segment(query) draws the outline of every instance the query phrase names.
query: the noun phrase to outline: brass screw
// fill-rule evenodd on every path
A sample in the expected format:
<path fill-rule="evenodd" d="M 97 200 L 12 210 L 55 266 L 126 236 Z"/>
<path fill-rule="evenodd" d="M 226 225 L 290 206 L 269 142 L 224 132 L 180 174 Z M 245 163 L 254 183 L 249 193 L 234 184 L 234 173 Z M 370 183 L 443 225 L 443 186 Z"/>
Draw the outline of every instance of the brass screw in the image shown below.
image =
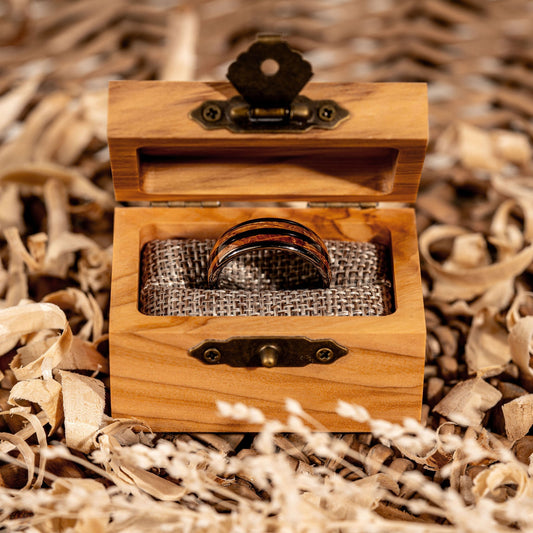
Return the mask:
<path fill-rule="evenodd" d="M 320 107 L 318 112 L 318 116 L 320 120 L 328 122 L 334 120 L 336 112 L 335 108 L 331 105 L 329 104 L 325 104 Z"/>
<path fill-rule="evenodd" d="M 322 363 L 326 363 L 331 361 L 333 357 L 333 351 L 329 348 L 324 347 L 317 350 L 316 354 L 315 354 L 317 359 Z"/>
<path fill-rule="evenodd" d="M 203 108 L 202 112 L 202 116 L 206 122 L 216 122 L 220 120 L 222 116 L 222 110 L 218 105 L 214 104 L 208 104 Z"/>
<path fill-rule="evenodd" d="M 215 348 L 209 348 L 204 351 L 203 356 L 204 359 L 207 363 L 212 364 L 219 362 L 221 358 L 221 354 L 219 350 Z"/>

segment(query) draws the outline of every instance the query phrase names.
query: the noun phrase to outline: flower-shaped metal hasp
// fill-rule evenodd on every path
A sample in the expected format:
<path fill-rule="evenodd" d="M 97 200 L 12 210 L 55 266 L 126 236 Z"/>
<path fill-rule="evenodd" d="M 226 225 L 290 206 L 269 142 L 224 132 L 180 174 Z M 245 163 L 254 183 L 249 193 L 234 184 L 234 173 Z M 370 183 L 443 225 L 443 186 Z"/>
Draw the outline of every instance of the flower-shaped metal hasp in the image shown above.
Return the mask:
<path fill-rule="evenodd" d="M 277 35 L 261 35 L 255 43 L 229 66 L 227 77 L 240 94 L 226 101 L 206 101 L 189 115 L 207 129 L 226 128 L 234 132 L 300 132 L 315 127 L 331 129 L 349 116 L 348 112 L 332 100 L 314 101 L 299 94 L 313 74 L 311 65 Z"/>
<path fill-rule="evenodd" d="M 250 106 L 257 108 L 265 108 L 288 107 L 313 75 L 311 64 L 303 59 L 299 53 L 291 49 L 286 42 L 281 40 L 278 36 L 259 37 L 259 39 L 247 51 L 239 55 L 236 61 L 231 64 L 228 70 L 227 76 L 229 80 Z"/>

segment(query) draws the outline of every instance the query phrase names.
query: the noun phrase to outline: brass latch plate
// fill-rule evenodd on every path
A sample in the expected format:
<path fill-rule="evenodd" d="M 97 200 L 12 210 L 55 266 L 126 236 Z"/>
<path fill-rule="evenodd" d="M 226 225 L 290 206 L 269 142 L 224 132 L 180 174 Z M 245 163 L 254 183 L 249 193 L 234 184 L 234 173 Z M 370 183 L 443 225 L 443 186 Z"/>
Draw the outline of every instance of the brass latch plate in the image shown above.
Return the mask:
<path fill-rule="evenodd" d="M 208 100 L 190 112 L 190 117 L 207 129 L 226 128 L 233 132 L 301 132 L 314 127 L 332 129 L 349 116 L 349 112 L 332 100 L 315 101 L 298 94 L 313 75 L 311 65 L 297 52 L 293 50 L 277 35 L 260 35 L 258 40 L 229 67 L 227 77 L 240 94 L 228 100 Z"/>
<path fill-rule="evenodd" d="M 204 363 L 210 365 L 225 364 L 235 367 L 300 367 L 312 364 L 330 364 L 348 353 L 348 350 L 331 339 L 310 339 L 306 337 L 235 337 L 225 340 L 207 340 L 189 350 L 189 354 Z"/>

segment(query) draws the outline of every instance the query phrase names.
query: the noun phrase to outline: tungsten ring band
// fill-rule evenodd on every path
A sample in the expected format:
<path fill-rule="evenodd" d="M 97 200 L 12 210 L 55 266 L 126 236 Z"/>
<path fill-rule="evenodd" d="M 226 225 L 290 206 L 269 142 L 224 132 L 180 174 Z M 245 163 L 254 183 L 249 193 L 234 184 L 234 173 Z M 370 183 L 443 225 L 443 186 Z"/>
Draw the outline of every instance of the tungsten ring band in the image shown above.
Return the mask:
<path fill-rule="evenodd" d="M 331 280 L 330 258 L 323 240 L 313 231 L 298 222 L 279 218 L 258 218 L 241 223 L 229 229 L 218 238 L 209 256 L 208 279 L 208 286 L 216 289 L 222 270 L 237 257 L 258 250 L 277 250 L 297 255 L 312 265 L 318 272 L 322 288 L 329 287 Z"/>

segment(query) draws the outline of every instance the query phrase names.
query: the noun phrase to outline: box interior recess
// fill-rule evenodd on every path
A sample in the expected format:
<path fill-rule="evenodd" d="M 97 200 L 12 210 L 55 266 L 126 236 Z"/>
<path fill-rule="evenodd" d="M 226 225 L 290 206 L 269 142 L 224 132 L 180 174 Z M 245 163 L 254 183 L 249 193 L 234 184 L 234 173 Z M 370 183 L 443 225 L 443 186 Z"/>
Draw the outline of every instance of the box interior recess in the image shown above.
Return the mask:
<path fill-rule="evenodd" d="M 161 316 L 215 316 L 219 315 L 270 316 L 303 316 L 311 314 L 321 316 L 384 316 L 394 311 L 392 264 L 390 260 L 390 234 L 384 229 L 381 241 L 378 236 L 369 242 L 330 240 L 325 242 L 331 260 L 332 280 L 328 288 L 317 288 L 316 269 L 292 253 L 271 251 L 258 251 L 239 257 L 224 269 L 217 289 L 207 287 L 208 255 L 215 241 L 211 239 L 182 239 L 178 233 L 172 239 L 141 241 L 139 309 L 143 314 Z"/>
<path fill-rule="evenodd" d="M 393 188 L 398 149 L 349 146 L 327 146 L 301 147 L 277 143 L 273 146 L 262 146 L 256 150 L 252 145 L 246 150 L 239 148 L 210 146 L 207 152 L 205 147 L 175 148 L 142 148 L 138 150 L 140 190 L 148 194 L 163 197 L 175 194 L 177 181 L 192 195 L 204 195 L 208 192 L 212 199 L 226 199 L 231 189 L 231 199 L 249 194 L 251 178 L 260 182 L 260 195 L 280 199 L 288 199 L 295 195 L 295 182 L 299 181 L 307 187 L 310 195 L 315 191 L 333 190 L 338 197 L 372 195 L 378 197 L 389 194 Z M 219 179 L 210 181 L 209 192 L 203 184 L 213 175 L 215 168 Z"/>

